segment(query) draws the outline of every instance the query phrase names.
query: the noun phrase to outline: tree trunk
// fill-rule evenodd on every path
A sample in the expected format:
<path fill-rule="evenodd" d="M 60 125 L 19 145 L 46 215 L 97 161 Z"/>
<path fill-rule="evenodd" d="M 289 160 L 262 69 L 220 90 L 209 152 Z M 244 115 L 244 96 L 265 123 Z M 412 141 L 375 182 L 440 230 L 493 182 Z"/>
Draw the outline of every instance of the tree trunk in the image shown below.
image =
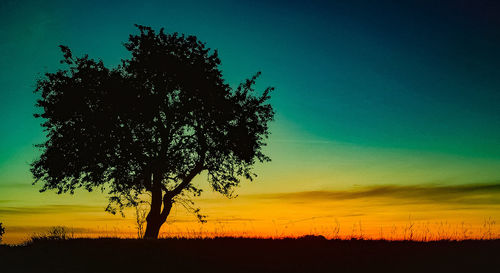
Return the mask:
<path fill-rule="evenodd" d="M 157 239 L 159 231 L 161 226 L 160 224 L 160 219 L 162 196 L 162 191 L 160 187 L 159 182 L 155 174 L 153 177 L 153 187 L 151 191 L 151 201 L 150 210 L 146 218 L 147 223 L 144 238 L 149 239 Z"/>
<path fill-rule="evenodd" d="M 158 237 L 159 231 L 161 226 L 159 225 L 159 221 L 156 219 L 153 220 L 153 219 L 148 218 L 147 221 L 146 229 L 144 234 L 144 238 L 147 239 L 157 239 Z"/>
<path fill-rule="evenodd" d="M 162 193 L 161 189 L 153 189 L 152 194 L 151 207 L 149 212 L 146 218 L 146 229 L 144 235 L 144 239 L 157 239 L 158 237 L 161 226 L 164 224 L 169 214 L 172 207 L 172 201 L 171 197 L 166 195 L 162 197 Z M 162 207 L 162 202 L 163 204 L 163 210 Z"/>
<path fill-rule="evenodd" d="M 153 175 L 151 194 L 151 207 L 146 219 L 146 229 L 144 235 L 144 239 L 157 239 L 161 227 L 165 222 L 171 210 L 173 202 L 173 198 L 178 194 L 190 183 L 193 178 L 203 170 L 204 155 L 189 174 L 185 176 L 180 184 L 173 190 L 165 193 L 162 198 L 161 179 L 161 175 Z M 163 210 L 162 207 L 162 202 L 163 204 Z"/>

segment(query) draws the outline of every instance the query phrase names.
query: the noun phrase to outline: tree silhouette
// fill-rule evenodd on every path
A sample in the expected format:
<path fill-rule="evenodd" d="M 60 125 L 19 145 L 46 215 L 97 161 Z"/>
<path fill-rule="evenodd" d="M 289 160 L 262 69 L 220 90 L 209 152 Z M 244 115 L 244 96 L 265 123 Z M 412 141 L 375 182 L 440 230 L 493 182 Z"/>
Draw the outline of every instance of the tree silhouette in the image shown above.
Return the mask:
<path fill-rule="evenodd" d="M 150 205 L 144 238 L 157 238 L 160 228 L 167 218 L 174 203 L 182 196 L 200 195 L 201 191 L 192 184 L 193 178 L 203 172 L 207 174 L 207 179 L 214 190 L 230 197 L 242 178 L 251 179 L 255 176 L 252 170 L 253 163 L 271 161 L 262 151 L 269 133 L 268 126 L 274 115 L 272 107 L 268 102 L 271 87 L 266 88 L 261 95 L 254 95 L 254 85 L 259 73 L 232 89 L 222 77 L 217 51 L 208 48 L 194 36 L 165 33 L 162 28 L 158 33 L 149 27 L 137 25 L 140 34 L 130 35 L 125 47 L 133 55 L 115 68 L 107 68 L 101 60 L 95 60 L 86 56 L 75 58 L 68 47 L 60 46 L 64 56 L 62 62 L 69 68 L 46 74 L 37 83 L 35 93 L 41 94 L 36 104 L 42 111 L 34 116 L 42 119 L 47 139 L 45 143 L 37 145 L 42 151 L 41 156 L 30 165 L 35 183 L 42 181 L 43 185 L 40 191 L 55 190 L 59 193 L 74 193 L 75 188 L 83 188 L 89 191 L 98 188 L 110 194 L 107 210 L 112 213 L 121 212 L 124 207 L 137 205 L 146 192 L 150 195 Z"/>

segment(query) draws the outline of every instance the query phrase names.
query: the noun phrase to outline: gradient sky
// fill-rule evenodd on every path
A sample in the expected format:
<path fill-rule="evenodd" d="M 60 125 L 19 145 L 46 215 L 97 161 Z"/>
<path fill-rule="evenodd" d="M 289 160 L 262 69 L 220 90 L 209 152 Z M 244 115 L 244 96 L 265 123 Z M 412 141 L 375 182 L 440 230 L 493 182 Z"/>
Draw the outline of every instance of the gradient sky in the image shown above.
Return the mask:
<path fill-rule="evenodd" d="M 16 242 L 28 234 L 57 224 L 97 233 L 133 229 L 133 214 L 124 219 L 104 213 L 105 196 L 99 193 L 78 192 L 73 196 L 38 192 L 32 181 L 28 165 L 38 154 L 32 145 L 44 141 L 39 121 L 32 117 L 36 95 L 32 93 L 37 78 L 60 67 L 59 43 L 69 46 L 75 55 L 89 54 L 92 58 L 101 58 L 107 66 L 113 66 L 128 55 L 122 44 L 135 29 L 134 23 L 197 36 L 210 47 L 219 50 L 224 76 L 233 86 L 258 71 L 263 72 L 257 87 L 276 86 L 272 101 L 277 113 L 267 151 L 273 162 L 255 167 L 260 176 L 254 183 L 242 183 L 237 199 L 227 200 L 211 192 L 201 175 L 196 181 L 207 190 L 197 202 L 209 217 L 208 229 L 221 232 L 221 222 L 227 230 L 270 236 L 317 232 L 319 227 L 331 228 L 338 222 L 344 226 L 343 232 L 352 234 L 357 224 L 372 233 L 387 226 L 400 225 L 413 221 L 454 225 L 463 222 L 478 228 L 488 219 L 500 219 L 500 16 L 500 3 L 495 1 L 353 1 L 236 1 L 107 1 L 0 1 L 0 207 L 0 220 L 7 227 L 6 242 Z M 177 208 L 162 231 L 185 230 L 194 226 L 194 217 Z"/>

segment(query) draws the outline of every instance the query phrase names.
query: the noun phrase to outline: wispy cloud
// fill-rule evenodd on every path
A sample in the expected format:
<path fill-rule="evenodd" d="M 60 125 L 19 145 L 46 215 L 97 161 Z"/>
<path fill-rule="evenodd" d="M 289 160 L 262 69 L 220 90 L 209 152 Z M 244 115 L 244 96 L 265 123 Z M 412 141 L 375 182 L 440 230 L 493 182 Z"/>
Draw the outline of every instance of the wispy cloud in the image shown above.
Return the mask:
<path fill-rule="evenodd" d="M 79 205 L 44 205 L 42 206 L 12 206 L 0 207 L 0 215 L 8 215 L 31 214 L 52 214 L 56 213 L 77 212 L 84 212 L 99 211 L 103 211 L 103 206 Z"/>
<path fill-rule="evenodd" d="M 373 199 L 397 199 L 406 203 L 420 203 L 424 202 L 441 203 L 457 203 L 471 205 L 500 205 L 500 182 L 495 183 L 477 184 L 447 185 L 413 185 L 409 186 L 397 185 L 387 185 L 362 187 L 350 190 L 327 191 L 329 190 L 268 194 L 259 194 L 247 196 L 253 198 L 283 200 L 289 200 L 295 202 L 309 202 L 330 200 L 334 200 Z"/>
<path fill-rule="evenodd" d="M 30 226 L 32 225 L 24 226 L 20 226 L 16 225 L 12 226 L 8 225 L 10 226 L 5 226 L 9 233 L 13 232 L 22 233 L 45 233 L 49 230 L 55 226 Z M 64 227 L 66 228 L 68 233 L 84 233 L 93 231 L 92 229 L 80 227 Z"/>
<path fill-rule="evenodd" d="M 254 218 L 250 218 L 230 217 L 222 218 L 210 217 L 210 215 L 209 214 L 206 220 L 207 220 L 213 223 L 228 223 L 243 222 L 247 222 L 260 221 L 261 219 Z M 199 221 L 194 217 L 190 217 L 188 218 L 172 218 L 168 219 L 169 223 L 198 223 Z"/>

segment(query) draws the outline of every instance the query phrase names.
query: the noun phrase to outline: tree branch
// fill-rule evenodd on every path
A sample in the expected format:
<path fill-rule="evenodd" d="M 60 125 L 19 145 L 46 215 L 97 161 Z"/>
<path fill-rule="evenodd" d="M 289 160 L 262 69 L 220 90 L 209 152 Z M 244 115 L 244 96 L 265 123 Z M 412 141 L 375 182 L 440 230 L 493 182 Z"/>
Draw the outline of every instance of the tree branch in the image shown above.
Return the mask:
<path fill-rule="evenodd" d="M 175 188 L 171 191 L 167 191 L 163 197 L 163 208 L 160 214 L 160 218 L 159 218 L 161 225 L 165 222 L 171 210 L 172 206 L 172 199 L 177 195 L 182 192 L 182 190 L 186 188 L 195 176 L 199 174 L 203 170 L 204 164 L 204 156 L 202 156 L 191 172 L 183 178 L 182 182 Z"/>
<path fill-rule="evenodd" d="M 183 178 L 181 183 L 171 191 L 170 191 L 165 194 L 165 198 L 167 198 L 171 199 L 175 196 L 182 192 L 183 189 L 188 186 L 192 179 L 202 171 L 204 166 L 204 155 L 198 162 L 193 169 L 188 175 Z"/>
<path fill-rule="evenodd" d="M 171 198 L 166 198 L 168 197 L 166 193 L 163 198 L 163 208 L 160 215 L 160 224 L 163 224 L 166 220 L 169 214 L 172 207 L 172 202 Z"/>

